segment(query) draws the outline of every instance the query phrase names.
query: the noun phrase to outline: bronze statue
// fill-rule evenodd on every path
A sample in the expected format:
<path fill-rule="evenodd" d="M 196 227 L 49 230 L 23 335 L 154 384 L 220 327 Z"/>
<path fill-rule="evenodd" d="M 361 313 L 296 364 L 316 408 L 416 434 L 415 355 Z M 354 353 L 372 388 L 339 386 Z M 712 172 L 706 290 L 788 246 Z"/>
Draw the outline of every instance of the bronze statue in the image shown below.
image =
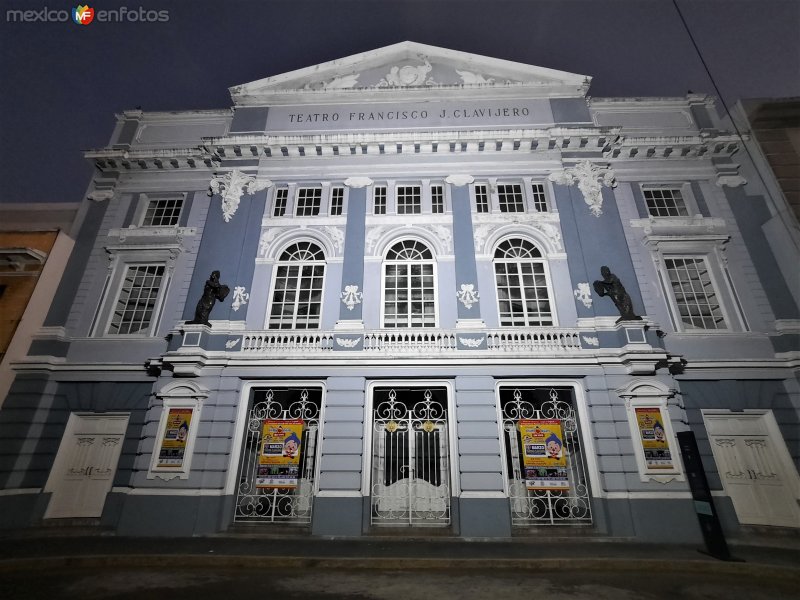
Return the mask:
<path fill-rule="evenodd" d="M 601 269 L 602 280 L 596 280 L 593 284 L 594 289 L 599 296 L 609 296 L 613 301 L 621 316 L 616 322 L 635 320 L 642 320 L 642 317 L 638 316 L 634 313 L 631 299 L 618 277 L 612 273 L 608 266 L 602 266 Z"/>
<path fill-rule="evenodd" d="M 226 298 L 230 291 L 229 286 L 219 283 L 220 271 L 216 270 L 211 273 L 210 278 L 205 282 L 203 294 L 197 304 L 193 320 L 185 322 L 188 324 L 202 324 L 210 327 L 209 318 L 210 313 L 214 305 L 217 300 L 222 301 Z"/>

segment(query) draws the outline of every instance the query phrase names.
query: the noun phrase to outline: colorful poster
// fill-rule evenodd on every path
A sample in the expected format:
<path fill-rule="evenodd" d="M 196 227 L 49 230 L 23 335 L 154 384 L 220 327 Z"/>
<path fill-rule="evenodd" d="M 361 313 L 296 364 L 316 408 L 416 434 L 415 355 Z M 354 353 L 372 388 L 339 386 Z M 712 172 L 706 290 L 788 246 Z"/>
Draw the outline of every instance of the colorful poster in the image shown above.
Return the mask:
<path fill-rule="evenodd" d="M 523 446 L 523 463 L 525 474 L 527 490 L 569 490 L 569 483 L 567 473 L 567 460 L 564 448 L 564 441 L 563 432 L 560 420 L 553 419 L 549 420 L 519 420 L 519 429 Z"/>
<path fill-rule="evenodd" d="M 300 454 L 303 430 L 303 420 L 264 420 L 262 426 L 262 437 L 256 483 L 257 488 L 294 488 L 298 486 L 300 461 Z"/>
<path fill-rule="evenodd" d="M 182 467 L 184 461 L 193 412 L 192 408 L 174 408 L 169 410 L 166 421 L 166 426 L 159 454 L 157 467 L 176 468 Z"/>
<path fill-rule="evenodd" d="M 636 408 L 635 412 L 647 469 L 675 469 L 662 420 L 661 410 L 656 407 L 647 407 L 645 408 Z"/>

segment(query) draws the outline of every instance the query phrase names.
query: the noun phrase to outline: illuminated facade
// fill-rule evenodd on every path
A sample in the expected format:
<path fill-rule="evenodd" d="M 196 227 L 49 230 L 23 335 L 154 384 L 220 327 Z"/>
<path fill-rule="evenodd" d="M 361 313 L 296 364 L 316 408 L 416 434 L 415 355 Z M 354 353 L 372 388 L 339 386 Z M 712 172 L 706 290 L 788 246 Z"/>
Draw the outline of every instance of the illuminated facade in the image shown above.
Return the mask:
<path fill-rule="evenodd" d="M 443 528 L 460 537 L 506 537 L 565 526 L 580 527 L 599 536 L 632 536 L 643 540 L 695 541 L 700 534 L 675 434 L 694 430 L 720 518 L 729 532 L 740 524 L 798 524 L 798 291 L 786 283 L 778 263 L 798 263 L 797 247 L 775 246 L 776 206 L 709 97 L 588 99 L 589 77 L 407 42 L 231 88 L 232 110 L 121 114 L 108 147 L 86 153 L 97 167 L 67 279 L 18 373 L 0 420 L 5 430 L 2 511 L 7 526 L 53 519 L 90 519 L 128 535 L 188 535 L 285 525 L 318 535 L 358 536 L 399 528 Z"/>

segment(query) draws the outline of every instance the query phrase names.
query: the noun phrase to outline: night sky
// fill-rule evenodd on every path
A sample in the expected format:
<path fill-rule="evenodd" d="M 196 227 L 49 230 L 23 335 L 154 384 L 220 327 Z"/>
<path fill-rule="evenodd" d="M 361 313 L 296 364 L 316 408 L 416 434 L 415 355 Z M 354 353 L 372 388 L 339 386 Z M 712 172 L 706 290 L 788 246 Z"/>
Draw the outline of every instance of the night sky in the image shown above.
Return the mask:
<path fill-rule="evenodd" d="M 107 144 L 118 112 L 139 107 L 146 111 L 224 108 L 231 105 L 228 87 L 407 40 L 594 77 L 590 96 L 683 96 L 687 92 L 716 93 L 672 0 L 274 0 L 252 1 L 212 0 L 100 2 L 81 0 L 97 10 L 124 7 L 169 11 L 168 23 L 93 23 L 85 27 L 72 23 L 8 23 L 6 10 L 71 9 L 76 5 L 61 0 L 0 2 L 0 166 L 3 180 L 1 202 L 80 202 L 93 172 L 81 152 Z M 678 0 L 678 4 L 726 104 L 733 105 L 739 98 L 800 96 L 800 0 Z"/>

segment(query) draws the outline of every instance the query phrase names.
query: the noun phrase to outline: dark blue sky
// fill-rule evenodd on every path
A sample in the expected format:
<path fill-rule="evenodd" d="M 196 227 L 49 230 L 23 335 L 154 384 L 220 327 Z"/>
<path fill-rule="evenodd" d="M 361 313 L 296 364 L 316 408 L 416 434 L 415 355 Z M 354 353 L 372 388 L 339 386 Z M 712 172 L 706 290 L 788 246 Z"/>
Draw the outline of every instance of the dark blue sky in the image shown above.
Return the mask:
<path fill-rule="evenodd" d="M 114 124 L 114 113 L 139 106 L 150 111 L 219 108 L 231 105 L 227 87 L 407 40 L 592 76 L 591 96 L 683 96 L 687 91 L 716 93 L 671 0 L 237 0 L 87 2 L 96 10 L 122 7 L 169 11 L 168 23 L 95 23 L 84 27 L 69 23 L 13 23 L 6 20 L 7 9 L 70 9 L 76 5 L 60 0 L 13 0 L 0 3 L 0 157 L 3 182 L 2 202 L 78 202 L 85 191 L 93 170 L 82 156 L 83 150 L 105 146 Z M 800 96 L 800 0 L 678 0 L 678 4 L 725 101 L 731 106 L 741 97 Z"/>

